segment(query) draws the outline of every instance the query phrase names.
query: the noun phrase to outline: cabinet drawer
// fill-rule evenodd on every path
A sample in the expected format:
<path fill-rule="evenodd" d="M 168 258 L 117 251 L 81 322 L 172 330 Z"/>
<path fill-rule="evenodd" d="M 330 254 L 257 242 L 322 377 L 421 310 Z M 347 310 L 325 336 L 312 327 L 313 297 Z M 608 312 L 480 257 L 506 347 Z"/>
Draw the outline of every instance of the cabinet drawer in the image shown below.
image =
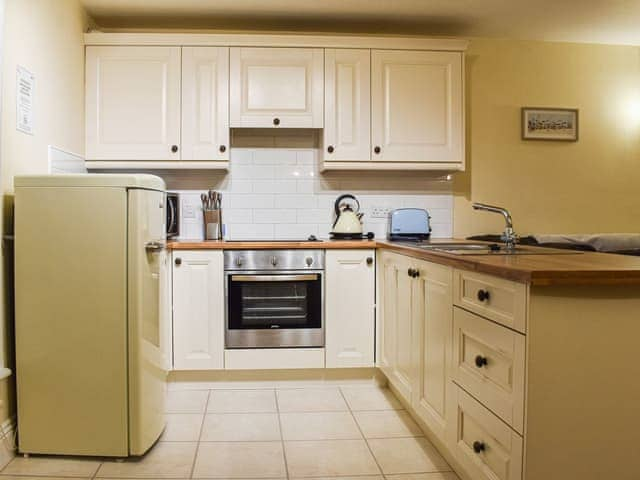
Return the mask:
<path fill-rule="evenodd" d="M 462 387 L 521 434 L 523 433 L 525 369 L 525 336 L 459 308 L 454 307 L 454 328 L 452 374 L 453 380 Z"/>
<path fill-rule="evenodd" d="M 523 438 L 519 435 L 464 391 L 458 387 L 454 389 L 455 412 L 456 417 L 451 429 L 449 441 L 453 454 L 469 476 L 475 480 L 516 480 L 522 478 Z"/>
<path fill-rule="evenodd" d="M 479 314 L 515 330 L 525 333 L 526 320 L 527 285 L 502 279 L 493 276 L 458 270 L 454 273 L 454 304 Z"/>

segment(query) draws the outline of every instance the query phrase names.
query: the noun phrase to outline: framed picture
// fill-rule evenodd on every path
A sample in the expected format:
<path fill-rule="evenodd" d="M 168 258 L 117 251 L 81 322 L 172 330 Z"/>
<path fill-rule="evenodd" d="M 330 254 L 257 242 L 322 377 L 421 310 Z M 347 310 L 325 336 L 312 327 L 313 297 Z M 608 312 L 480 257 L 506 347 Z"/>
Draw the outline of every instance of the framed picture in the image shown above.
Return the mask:
<path fill-rule="evenodd" d="M 522 140 L 529 140 L 578 141 L 578 109 L 558 108 L 552 108 L 522 107 Z"/>

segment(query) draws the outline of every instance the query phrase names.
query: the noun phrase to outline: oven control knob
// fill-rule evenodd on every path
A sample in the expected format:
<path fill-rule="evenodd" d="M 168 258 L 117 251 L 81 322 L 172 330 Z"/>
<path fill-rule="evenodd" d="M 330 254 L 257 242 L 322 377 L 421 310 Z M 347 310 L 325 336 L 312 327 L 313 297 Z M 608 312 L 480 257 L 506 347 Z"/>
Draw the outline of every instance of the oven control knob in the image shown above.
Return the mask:
<path fill-rule="evenodd" d="M 311 257 L 306 257 L 305 262 L 308 267 L 310 267 L 313 263 L 313 258 Z"/>
<path fill-rule="evenodd" d="M 236 266 L 241 267 L 243 264 L 243 258 L 241 257 L 237 257 L 235 261 L 236 265 Z"/>
<path fill-rule="evenodd" d="M 272 256 L 271 258 L 271 262 L 272 266 L 276 266 L 278 262 L 278 260 L 276 256 Z"/>

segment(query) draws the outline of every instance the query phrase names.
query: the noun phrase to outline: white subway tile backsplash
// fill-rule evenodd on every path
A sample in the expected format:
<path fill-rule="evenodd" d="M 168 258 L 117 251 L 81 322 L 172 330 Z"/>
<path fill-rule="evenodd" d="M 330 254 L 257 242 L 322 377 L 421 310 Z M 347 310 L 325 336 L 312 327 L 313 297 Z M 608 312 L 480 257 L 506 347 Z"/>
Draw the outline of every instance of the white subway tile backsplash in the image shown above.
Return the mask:
<path fill-rule="evenodd" d="M 262 224 L 266 223 L 271 224 L 296 224 L 297 216 L 295 210 L 289 209 L 254 209 L 253 222 Z"/>
<path fill-rule="evenodd" d="M 252 188 L 253 193 L 282 193 L 286 194 L 291 193 L 297 193 L 297 180 L 254 180 Z"/>
<path fill-rule="evenodd" d="M 365 214 L 363 221 L 365 232 L 372 231 L 379 239 L 387 236 L 387 218 L 371 218 L 372 207 L 405 208 L 403 207 L 426 208 L 432 216 L 433 237 L 452 237 L 452 220 L 453 200 L 451 185 L 416 173 L 409 176 L 394 172 L 381 175 L 374 172 L 332 172 L 325 174 L 318 174 L 318 151 L 310 148 L 233 148 L 231 152 L 231 170 L 219 185 L 223 194 L 223 220 L 227 227 L 227 239 L 270 239 L 305 238 L 312 234 L 322 238 L 328 236 L 333 220 L 334 203 L 338 196 L 349 192 L 357 197 Z M 200 239 L 203 235 L 200 190 L 181 190 L 181 239 Z"/>
<path fill-rule="evenodd" d="M 317 202 L 316 197 L 312 195 L 298 194 L 293 195 L 275 195 L 275 207 L 278 208 L 305 209 L 310 209 L 315 207 Z"/>
<path fill-rule="evenodd" d="M 275 239 L 305 239 L 312 235 L 318 236 L 318 225 L 284 224 L 275 224 Z M 328 235 L 328 228 L 325 234 L 321 232 L 321 236 L 325 236 Z"/>
<path fill-rule="evenodd" d="M 295 165 L 297 162 L 297 153 L 295 150 L 277 149 L 261 149 L 253 151 L 253 163 L 256 165 Z"/>

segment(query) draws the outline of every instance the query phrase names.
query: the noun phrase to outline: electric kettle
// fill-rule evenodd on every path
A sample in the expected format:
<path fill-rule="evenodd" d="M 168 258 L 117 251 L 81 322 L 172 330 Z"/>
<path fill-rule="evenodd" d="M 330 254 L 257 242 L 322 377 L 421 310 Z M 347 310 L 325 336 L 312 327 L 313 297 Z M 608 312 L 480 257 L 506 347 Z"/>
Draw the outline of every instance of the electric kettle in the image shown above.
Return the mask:
<path fill-rule="evenodd" d="M 331 238 L 342 239 L 362 238 L 362 224 L 361 220 L 364 214 L 359 212 L 360 205 L 357 199 L 352 194 L 345 194 L 340 196 L 336 199 L 334 207 L 335 211 L 335 220 L 332 229 Z M 349 199 L 354 201 L 350 202 L 344 201 Z"/>

